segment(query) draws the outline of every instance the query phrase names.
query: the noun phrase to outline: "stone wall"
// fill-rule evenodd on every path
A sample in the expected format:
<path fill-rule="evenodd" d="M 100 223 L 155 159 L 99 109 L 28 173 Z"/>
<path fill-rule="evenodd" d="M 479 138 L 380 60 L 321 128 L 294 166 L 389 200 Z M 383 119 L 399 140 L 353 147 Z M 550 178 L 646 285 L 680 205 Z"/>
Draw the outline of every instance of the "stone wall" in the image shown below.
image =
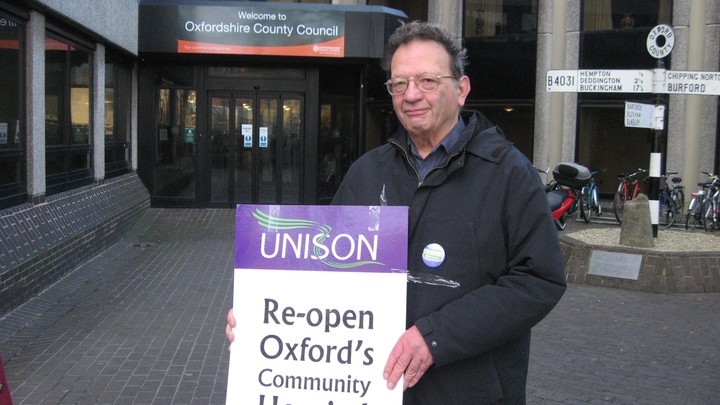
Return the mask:
<path fill-rule="evenodd" d="M 136 174 L 132 173 L 107 180 L 102 184 L 83 187 L 48 197 L 46 203 L 36 205 L 22 204 L 0 211 L 0 316 L 23 303 L 55 282 L 83 263 L 118 241 L 126 231 L 150 205 L 150 195 Z"/>

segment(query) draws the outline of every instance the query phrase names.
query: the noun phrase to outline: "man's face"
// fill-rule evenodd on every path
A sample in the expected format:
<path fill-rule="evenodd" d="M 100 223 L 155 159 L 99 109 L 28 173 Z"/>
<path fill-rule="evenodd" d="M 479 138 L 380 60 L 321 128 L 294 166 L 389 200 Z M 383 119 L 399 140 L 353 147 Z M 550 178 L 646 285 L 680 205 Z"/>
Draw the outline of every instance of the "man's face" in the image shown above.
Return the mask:
<path fill-rule="evenodd" d="M 408 87 L 404 94 L 392 96 L 393 105 L 397 116 L 410 135 L 417 140 L 423 139 L 435 144 L 444 138 L 456 123 L 459 110 L 463 105 L 470 89 L 469 79 L 465 76 L 457 80 L 450 78 L 440 79 L 437 90 L 428 92 L 419 90 L 412 78 L 425 74 L 436 76 L 447 76 L 452 74 L 449 54 L 441 45 L 433 41 L 424 41 L 417 40 L 400 46 L 393 55 L 391 62 L 391 78 L 403 77 L 409 79 Z"/>

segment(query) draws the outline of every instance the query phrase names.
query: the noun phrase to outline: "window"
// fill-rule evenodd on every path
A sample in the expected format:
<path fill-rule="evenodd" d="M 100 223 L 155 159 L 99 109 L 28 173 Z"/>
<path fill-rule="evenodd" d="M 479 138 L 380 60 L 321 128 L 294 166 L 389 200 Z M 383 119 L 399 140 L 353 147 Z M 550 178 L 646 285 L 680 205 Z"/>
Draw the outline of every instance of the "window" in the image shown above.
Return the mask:
<path fill-rule="evenodd" d="M 464 37 L 490 37 L 514 34 L 537 32 L 537 0 L 520 0 L 516 1 L 500 0 L 464 0 Z"/>
<path fill-rule="evenodd" d="M 320 77 L 324 78 L 320 83 L 320 108 L 317 163 L 318 167 L 318 184 L 317 201 L 322 204 L 326 204 L 331 201 L 351 164 L 358 157 L 359 131 L 357 112 L 358 108 L 358 101 L 354 90 L 361 86 L 355 80 L 361 76 L 356 72 L 349 73 L 347 66 L 334 66 L 330 65 L 320 67 Z M 381 134 L 385 135 L 385 125 L 378 131 L 368 125 L 367 137 L 377 139 Z M 387 96 L 382 77 L 370 86 L 383 90 Z"/>
<path fill-rule="evenodd" d="M 526 102 L 534 99 L 537 55 L 537 32 L 538 4 L 537 0 L 464 0 L 463 46 L 468 50 L 468 64 L 466 70 L 472 84 L 469 100 L 522 100 Z"/>
<path fill-rule="evenodd" d="M 23 58 L 25 47 L 23 34 L 25 29 L 22 21 L 0 10 L 0 209 L 25 201 L 27 197 L 26 190 L 26 172 L 24 128 L 23 100 L 24 78 Z"/>
<path fill-rule="evenodd" d="M 651 29 L 658 24 L 671 23 L 672 0 L 584 0 L 582 4 L 582 25 L 579 67 L 583 69 L 654 69 L 658 62 L 646 50 L 646 39 Z M 612 180 L 617 173 L 629 173 L 640 167 L 647 168 L 647 160 L 652 148 L 652 138 L 648 136 L 648 129 L 624 127 L 624 104 L 629 95 L 625 93 L 579 93 L 579 100 L 576 151 L 577 161 L 593 169 L 605 168 L 609 171 L 598 182 L 602 195 L 611 197 L 617 183 Z M 651 104 L 655 102 L 651 96 L 633 95 L 629 100 Z M 669 56 L 665 62 L 669 69 L 672 60 Z"/>
<path fill-rule="evenodd" d="M 533 147 L 534 109 L 538 35 L 537 31 L 538 19 L 538 0 L 463 0 L 463 45 L 468 51 L 468 62 L 466 73 L 470 79 L 472 86 L 466 105 L 466 109 L 476 109 L 483 112 L 493 123 L 501 127 L 512 141 L 523 153 L 532 159 Z"/>
<path fill-rule="evenodd" d="M 643 28 L 650 28 L 660 24 L 669 24 L 672 7 L 672 0 L 584 0 L 583 5 L 583 31 Z"/>
<path fill-rule="evenodd" d="M 105 120 L 104 134 L 105 142 L 105 178 L 114 177 L 128 172 L 130 168 L 129 143 L 130 137 L 131 83 L 131 67 L 121 63 L 109 61 L 105 66 L 105 96 L 104 100 Z"/>
<path fill-rule="evenodd" d="M 196 194 L 197 148 L 196 132 L 197 92 L 194 87 L 194 68 L 169 64 L 156 66 L 154 101 L 155 114 L 154 147 L 155 151 L 153 171 L 153 197 L 180 199 L 194 199 Z"/>
<path fill-rule="evenodd" d="M 67 39 L 48 33 L 45 40 L 46 70 L 45 105 L 46 113 L 45 121 L 47 194 L 52 194 L 92 182 L 93 178 L 92 167 L 91 97 L 92 55 L 90 50 Z"/>

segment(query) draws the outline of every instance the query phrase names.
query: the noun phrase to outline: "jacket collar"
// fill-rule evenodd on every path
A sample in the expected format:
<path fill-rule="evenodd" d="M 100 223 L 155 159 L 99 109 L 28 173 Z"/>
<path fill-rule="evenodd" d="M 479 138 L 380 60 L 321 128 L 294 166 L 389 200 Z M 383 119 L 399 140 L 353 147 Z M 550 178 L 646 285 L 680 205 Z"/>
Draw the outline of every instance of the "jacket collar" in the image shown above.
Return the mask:
<path fill-rule="evenodd" d="M 465 122 L 466 126 L 454 148 L 447 154 L 452 155 L 463 149 L 479 157 L 492 162 L 499 162 L 511 147 L 512 143 L 507 140 L 502 130 L 487 119 L 482 113 L 476 111 L 469 110 L 460 112 L 461 117 Z M 393 114 L 388 122 L 388 129 L 394 129 L 389 141 L 405 151 L 409 155 L 409 150 L 407 149 L 408 139 L 408 134 L 400 124 L 396 116 Z"/>

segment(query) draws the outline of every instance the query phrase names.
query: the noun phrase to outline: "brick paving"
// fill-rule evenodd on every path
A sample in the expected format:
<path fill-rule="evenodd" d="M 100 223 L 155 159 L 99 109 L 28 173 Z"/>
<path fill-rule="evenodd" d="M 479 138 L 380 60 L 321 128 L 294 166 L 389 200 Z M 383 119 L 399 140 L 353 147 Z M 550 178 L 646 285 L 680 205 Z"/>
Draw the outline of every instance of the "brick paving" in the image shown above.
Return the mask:
<path fill-rule="evenodd" d="M 149 209 L 119 243 L 115 244 L 24 305 L 0 318 L 0 344 L 14 404 L 224 404 L 227 384 L 228 351 L 224 335 L 225 314 L 231 302 L 232 261 L 234 234 L 234 210 Z M 528 404 L 646 404 L 669 403 L 713 404 L 720 398 L 720 294 L 658 294 L 572 284 L 558 306 L 534 331 L 528 387 Z"/>

